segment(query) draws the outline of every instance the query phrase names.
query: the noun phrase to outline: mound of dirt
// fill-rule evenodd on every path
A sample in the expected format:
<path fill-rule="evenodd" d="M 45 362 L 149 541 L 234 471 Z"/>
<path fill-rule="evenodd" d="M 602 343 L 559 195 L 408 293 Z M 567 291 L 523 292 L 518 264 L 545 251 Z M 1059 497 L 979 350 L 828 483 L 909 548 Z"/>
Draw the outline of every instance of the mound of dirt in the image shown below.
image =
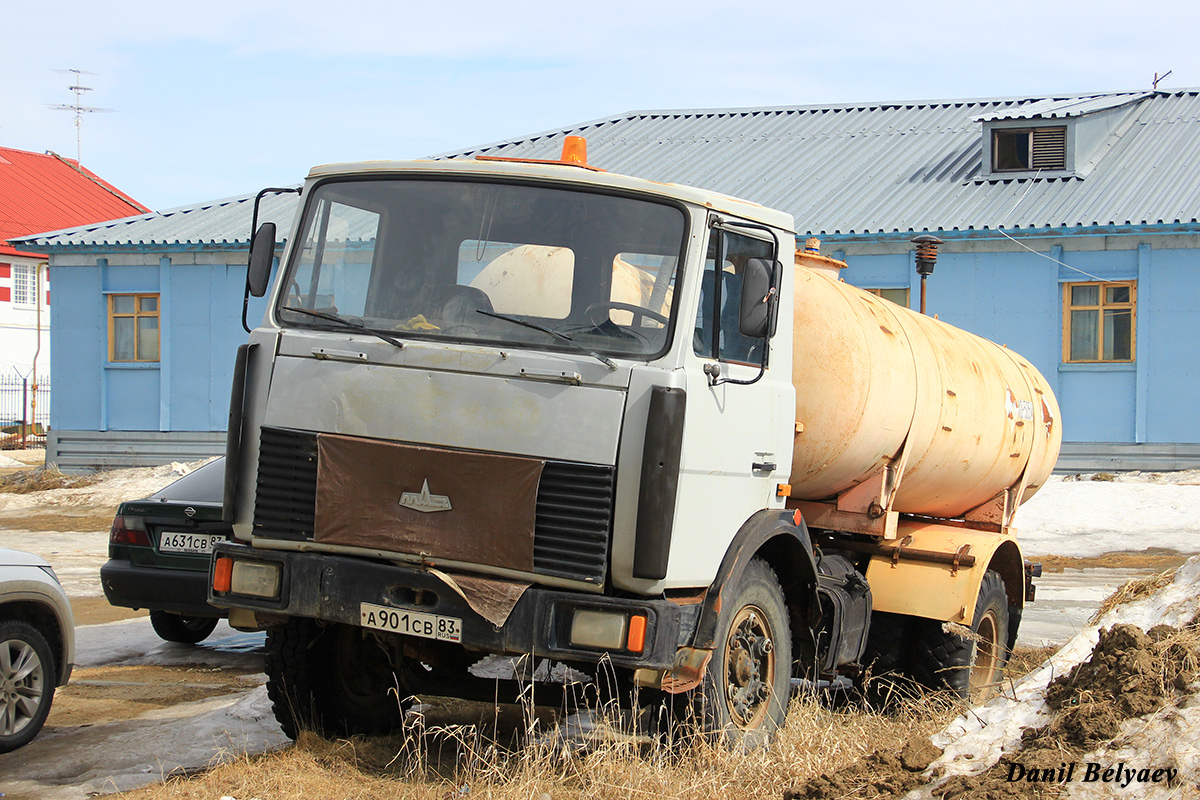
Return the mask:
<path fill-rule="evenodd" d="M 1074 747 L 1087 747 L 1115 738 L 1124 719 L 1144 716 L 1158 709 L 1169 699 L 1183 693 L 1197 676 L 1200 636 L 1189 630 L 1181 631 L 1166 625 L 1155 626 L 1147 633 L 1131 625 L 1119 625 L 1102 631 L 1090 658 L 1050 684 L 1046 696 L 1047 705 L 1058 712 L 1048 731 Z"/>
<path fill-rule="evenodd" d="M 783 800 L 797 800 L 801 798 L 817 800 L 852 797 L 865 798 L 898 797 L 926 782 L 920 775 L 942 752 L 924 737 L 909 739 L 899 754 L 879 750 L 837 772 L 823 774 L 795 788 L 784 789 Z"/>
<path fill-rule="evenodd" d="M 1159 624 L 1147 632 L 1126 623 L 1102 630 L 1090 657 L 1050 683 L 1046 692 L 1046 705 L 1052 719 L 1042 727 L 1025 729 L 1018 751 L 1004 755 L 993 767 L 977 775 L 945 777 L 923 774 L 942 752 L 927 740 L 911 740 L 900 753 L 877 751 L 836 773 L 823 775 L 784 792 L 784 800 L 851 797 L 864 798 L 897 797 L 923 786 L 935 797 L 986 800 L 1020 797 L 1065 797 L 1070 784 L 1098 780 L 1111 765 L 1093 765 L 1087 754 L 1119 738 L 1124 721 L 1148 716 L 1169 703 L 1176 704 L 1187 698 L 1193 682 L 1200 676 L 1200 618 L 1180 628 Z M 1174 786 L 1180 778 L 1177 764 L 1122 765 L 1114 780 L 1130 783 L 1152 781 Z"/>

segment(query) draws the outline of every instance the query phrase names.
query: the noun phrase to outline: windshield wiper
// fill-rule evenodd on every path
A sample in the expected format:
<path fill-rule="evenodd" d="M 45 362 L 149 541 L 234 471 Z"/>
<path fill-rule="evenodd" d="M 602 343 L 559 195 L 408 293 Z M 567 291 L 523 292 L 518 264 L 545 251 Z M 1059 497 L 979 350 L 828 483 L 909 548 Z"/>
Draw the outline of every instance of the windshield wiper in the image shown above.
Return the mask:
<path fill-rule="evenodd" d="M 612 360 L 583 346 L 567 336 L 551 329 L 516 317 L 485 311 L 481 309 L 474 309 L 479 313 L 486 316 L 503 320 L 542 332 L 567 343 L 574 348 L 591 356 L 603 363 L 611 370 L 617 370 L 617 365 Z"/>
<path fill-rule="evenodd" d="M 399 349 L 404 349 L 405 343 L 387 334 L 368 328 L 361 322 L 348 319 L 334 314 L 290 306 L 284 306 L 280 309 L 307 315 L 340 324 L 345 329 L 369 334 L 381 339 L 395 346 Z"/>

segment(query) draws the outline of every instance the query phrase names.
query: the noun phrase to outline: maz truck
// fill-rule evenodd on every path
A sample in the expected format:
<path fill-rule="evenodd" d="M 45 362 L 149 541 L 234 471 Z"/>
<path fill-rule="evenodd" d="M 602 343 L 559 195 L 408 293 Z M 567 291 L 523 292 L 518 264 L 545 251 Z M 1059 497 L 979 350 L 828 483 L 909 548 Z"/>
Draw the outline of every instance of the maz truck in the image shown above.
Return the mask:
<path fill-rule="evenodd" d="M 497 685 L 471 668 L 491 656 L 525 656 L 595 673 L 601 664 L 624 687 L 688 698 L 706 733 L 753 747 L 782 725 L 793 684 L 893 672 L 961 694 L 999 680 L 1033 584 L 1011 526 L 1015 511 L 1050 475 L 1062 439 L 1057 404 L 1044 378 L 1017 353 L 840 282 L 839 262 L 797 249 L 791 215 L 713 192 L 608 173 L 587 164 L 585 141 L 569 136 L 560 161 L 497 158 L 332 165 L 312 169 L 278 267 L 267 313 L 238 354 L 230 415 L 224 509 L 236 537 L 214 551 L 209 598 L 240 629 L 267 629 L 267 684 L 276 715 L 289 736 L 306 726 L 334 734 L 390 731 L 415 693 L 494 698 Z M 268 222 L 254 236 L 246 291 L 261 297 L 271 269 L 277 231 Z"/>

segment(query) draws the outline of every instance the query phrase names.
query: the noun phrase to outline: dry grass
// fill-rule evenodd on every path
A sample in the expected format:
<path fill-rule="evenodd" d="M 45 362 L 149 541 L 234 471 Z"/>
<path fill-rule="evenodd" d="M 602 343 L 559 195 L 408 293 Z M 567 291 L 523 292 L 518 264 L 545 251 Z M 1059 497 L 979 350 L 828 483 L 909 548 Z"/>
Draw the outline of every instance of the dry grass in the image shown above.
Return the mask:
<path fill-rule="evenodd" d="M 1153 575 L 1129 581 L 1119 588 L 1103 601 L 1088 622 L 1094 624 L 1114 608 L 1154 594 L 1174 581 L 1176 570 L 1172 569 Z"/>
<path fill-rule="evenodd" d="M 1059 649 L 1056 644 L 1036 647 L 1027 647 L 1019 646 L 1014 649 L 1005 668 L 1005 681 L 1014 681 L 1039 667 Z"/>
<path fill-rule="evenodd" d="M 0 477 L 0 493 L 26 494 L 45 490 L 82 487 L 97 483 L 101 479 L 94 475 L 66 475 L 52 467 L 20 471 Z"/>
<path fill-rule="evenodd" d="M 769 749 L 740 755 L 696 740 L 676 745 L 607 742 L 580 752 L 537 742 L 515 749 L 503 748 L 469 724 L 422 729 L 420 721 L 402 737 L 329 741 L 304 733 L 294 745 L 262 756 L 237 758 L 199 775 L 177 778 L 121 796 L 133 800 L 214 800 L 225 795 L 240 800 L 304 797 L 323 798 L 445 798 L 468 797 L 520 800 L 552 798 L 695 798 L 700 797 L 779 798 L 783 789 L 849 765 L 878 749 L 900 750 L 913 736 L 926 736 L 941 728 L 959 709 L 953 704 L 927 697 L 886 715 L 866 710 L 832 710 L 811 700 L 794 700 L 786 727 Z"/>

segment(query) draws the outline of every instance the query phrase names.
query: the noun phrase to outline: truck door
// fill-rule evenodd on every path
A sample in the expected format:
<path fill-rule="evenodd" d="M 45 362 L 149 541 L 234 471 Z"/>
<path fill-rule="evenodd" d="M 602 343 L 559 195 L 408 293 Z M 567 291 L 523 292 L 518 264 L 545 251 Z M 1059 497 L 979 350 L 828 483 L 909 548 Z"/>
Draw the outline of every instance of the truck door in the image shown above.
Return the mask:
<path fill-rule="evenodd" d="M 776 483 L 787 482 L 791 459 L 790 421 L 780 416 L 794 414 L 794 392 L 790 379 L 790 346 L 779 347 L 769 352 L 768 367 L 757 381 L 767 339 L 744 337 L 738 329 L 743 268 L 751 257 L 777 262 L 777 243 L 768 233 L 718 226 L 710 227 L 691 351 L 686 361 L 688 403 L 681 468 L 679 499 L 671 557 L 671 579 L 711 579 L 734 534 L 751 515 L 762 508 L 783 506 L 775 494 Z M 775 342 L 790 345 L 790 319 L 780 319 Z M 784 291 L 791 291 L 791 275 L 782 275 Z M 712 376 L 719 366 L 720 377 Z M 754 381 L 740 384 L 728 381 Z"/>

